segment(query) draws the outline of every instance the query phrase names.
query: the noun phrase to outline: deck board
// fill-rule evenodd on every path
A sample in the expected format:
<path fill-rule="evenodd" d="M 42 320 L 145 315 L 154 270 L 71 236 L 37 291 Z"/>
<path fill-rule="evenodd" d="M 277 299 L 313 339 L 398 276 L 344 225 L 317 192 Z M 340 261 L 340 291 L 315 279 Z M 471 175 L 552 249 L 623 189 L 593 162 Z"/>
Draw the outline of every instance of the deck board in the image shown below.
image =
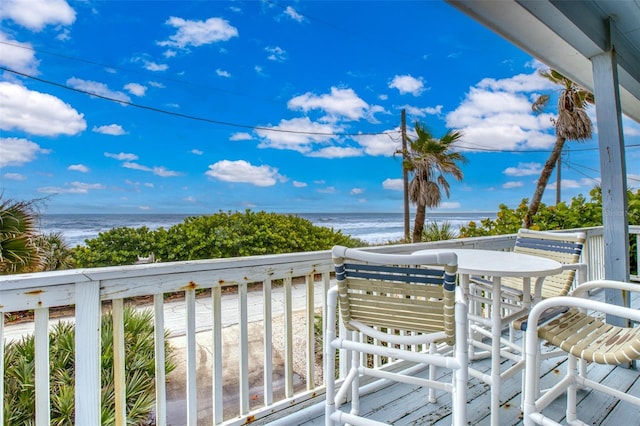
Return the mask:
<path fill-rule="evenodd" d="M 394 384 L 361 398 L 361 412 L 367 417 L 393 425 L 437 425 L 442 426 L 451 424 L 451 399 L 449 394 L 438 393 L 438 403 L 427 403 L 427 389 L 405 384 Z M 579 390 L 578 395 L 578 412 L 581 419 L 591 425 L 612 426 L 640 424 L 640 408 L 605 395 L 587 390 Z M 640 395 L 640 371 L 634 368 L 614 367 L 591 363 L 587 368 L 588 376 L 600 382 L 635 395 Z M 470 378 L 467 391 L 468 399 L 468 424 L 481 426 L 490 424 L 490 394 L 488 385 L 474 378 Z M 504 426 L 521 425 L 521 374 L 517 374 L 502 384 L 500 424 Z M 556 382 L 566 372 L 566 357 L 557 357 L 541 361 L 541 388 L 545 388 Z M 561 396 L 545 410 L 545 414 L 557 421 L 565 424 L 565 399 Z M 472 361 L 473 367 L 488 372 L 490 368 L 490 359 Z M 324 425 L 324 415 L 320 412 L 317 417 L 300 424 L 306 426 Z M 640 299 L 633 297 L 632 306 L 640 306 Z M 593 299 L 603 299 L 604 292 L 593 295 Z M 511 363 L 504 360 L 502 367 L 507 368 Z M 522 337 L 518 332 L 516 342 L 521 341 Z M 426 371 L 420 374 L 426 375 Z"/>

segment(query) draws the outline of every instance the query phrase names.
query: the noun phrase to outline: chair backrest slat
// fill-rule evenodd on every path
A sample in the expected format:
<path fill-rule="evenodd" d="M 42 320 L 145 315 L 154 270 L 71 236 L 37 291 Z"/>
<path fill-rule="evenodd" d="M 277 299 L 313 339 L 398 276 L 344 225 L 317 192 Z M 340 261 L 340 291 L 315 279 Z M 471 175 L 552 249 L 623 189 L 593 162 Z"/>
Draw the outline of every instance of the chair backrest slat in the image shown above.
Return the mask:
<path fill-rule="evenodd" d="M 519 230 L 514 249 L 514 252 L 523 253 L 551 259 L 555 260 L 563 264 L 573 264 L 579 262 L 586 238 L 585 232 L 556 232 L 536 231 L 525 229 Z M 575 269 L 566 269 L 562 273 L 545 278 L 542 289 L 542 297 L 545 298 L 556 296 L 564 296 L 570 292 L 576 273 Z M 506 279 L 511 287 L 513 284 L 512 280 Z"/>
<path fill-rule="evenodd" d="M 437 258 L 417 258 L 413 259 L 409 256 L 402 256 L 403 264 L 379 263 L 390 261 L 389 255 L 378 256 L 374 253 L 345 249 L 340 257 L 334 252 L 334 261 L 338 291 L 338 299 L 342 320 L 347 328 L 355 330 L 350 321 L 356 321 L 369 327 L 374 327 L 392 332 L 444 333 L 446 342 L 452 345 L 455 335 L 455 323 L 454 312 L 457 271 L 457 262 L 445 264 L 439 263 Z M 433 262 L 429 264 L 421 263 L 429 260 Z"/>

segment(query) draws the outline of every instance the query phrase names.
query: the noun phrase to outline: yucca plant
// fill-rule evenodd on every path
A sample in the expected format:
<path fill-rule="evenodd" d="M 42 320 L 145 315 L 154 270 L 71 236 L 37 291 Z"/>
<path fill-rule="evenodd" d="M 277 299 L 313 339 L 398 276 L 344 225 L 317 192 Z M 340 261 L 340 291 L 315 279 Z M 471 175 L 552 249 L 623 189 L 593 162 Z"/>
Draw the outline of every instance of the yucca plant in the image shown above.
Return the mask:
<path fill-rule="evenodd" d="M 431 241 L 437 241 L 448 240 L 456 238 L 457 236 L 456 232 L 452 228 L 451 224 L 448 222 L 444 222 L 440 225 L 436 222 L 429 222 L 422 237 L 422 241 L 428 242 Z"/>
<path fill-rule="evenodd" d="M 151 412 L 155 404 L 155 371 L 153 315 L 150 310 L 138 311 L 128 307 L 124 313 L 127 423 L 133 425 L 147 424 Z M 35 416 L 35 395 L 34 336 L 30 335 L 18 341 L 8 343 L 5 347 L 5 376 L 4 380 L 5 394 L 4 404 L 5 416 L 5 425 L 25 425 L 33 423 Z M 73 323 L 61 321 L 54 325 L 50 333 L 51 425 L 66 425 L 73 424 L 75 415 L 74 374 L 75 327 Z M 101 337 L 102 341 L 102 403 L 101 424 L 106 425 L 115 424 L 115 409 L 113 371 L 113 330 L 111 314 L 105 314 L 102 319 Z M 165 368 L 168 373 L 174 370 L 176 366 L 171 347 L 165 342 L 166 359 Z"/>

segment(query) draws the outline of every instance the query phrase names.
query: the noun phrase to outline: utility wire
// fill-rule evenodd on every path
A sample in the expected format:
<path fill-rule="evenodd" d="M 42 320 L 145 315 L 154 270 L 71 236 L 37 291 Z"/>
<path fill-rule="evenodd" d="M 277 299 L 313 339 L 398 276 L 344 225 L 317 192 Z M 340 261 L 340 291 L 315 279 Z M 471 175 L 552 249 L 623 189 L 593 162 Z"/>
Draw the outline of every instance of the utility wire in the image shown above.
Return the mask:
<path fill-rule="evenodd" d="M 110 69 L 143 75 L 153 80 L 160 80 L 207 89 L 215 91 L 259 100 L 275 104 L 278 104 L 274 99 L 257 97 L 249 94 L 225 89 L 200 83 L 172 78 L 134 69 L 121 67 L 73 56 L 63 54 L 49 50 L 37 49 L 30 46 L 21 45 L 4 41 L 0 41 L 0 45 L 4 45 L 31 51 L 37 53 L 44 54 L 69 60 L 83 63 L 100 67 Z"/>
<path fill-rule="evenodd" d="M 319 135 L 336 137 L 351 136 L 360 136 L 391 135 L 400 133 L 400 131 L 380 132 L 339 133 L 323 132 L 315 132 L 280 129 L 248 125 L 230 122 L 211 119 L 162 109 L 154 107 L 121 100 L 80 89 L 75 88 L 59 83 L 53 81 L 40 78 L 1 66 L 0 70 L 8 72 L 43 83 L 79 93 L 85 94 L 105 100 L 142 109 L 182 118 L 215 124 L 247 129 L 294 134 Z"/>

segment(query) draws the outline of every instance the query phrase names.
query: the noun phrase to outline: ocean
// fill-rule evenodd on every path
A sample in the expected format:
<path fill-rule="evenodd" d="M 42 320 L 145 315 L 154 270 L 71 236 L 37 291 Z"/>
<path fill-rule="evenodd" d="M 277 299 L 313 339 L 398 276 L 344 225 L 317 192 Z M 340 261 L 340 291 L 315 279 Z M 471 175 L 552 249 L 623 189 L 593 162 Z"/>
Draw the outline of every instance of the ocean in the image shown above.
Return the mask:
<path fill-rule="evenodd" d="M 150 229 L 169 228 L 184 221 L 184 219 L 195 215 L 183 214 L 42 214 L 40 218 L 39 229 L 41 233 L 61 233 L 70 247 L 85 244 L 85 240 L 95 238 L 101 233 L 119 227 L 125 227 L 136 228 L 145 226 Z M 402 213 L 295 213 L 295 215 L 310 220 L 314 225 L 327 227 L 367 242 L 371 244 L 381 244 L 399 239 L 403 237 L 404 222 Z M 488 217 L 494 218 L 496 213 L 484 212 L 427 213 L 427 222 L 433 221 L 439 224 L 448 222 L 455 231 L 472 220 L 478 221 Z M 413 226 L 413 216 L 409 225 Z"/>

